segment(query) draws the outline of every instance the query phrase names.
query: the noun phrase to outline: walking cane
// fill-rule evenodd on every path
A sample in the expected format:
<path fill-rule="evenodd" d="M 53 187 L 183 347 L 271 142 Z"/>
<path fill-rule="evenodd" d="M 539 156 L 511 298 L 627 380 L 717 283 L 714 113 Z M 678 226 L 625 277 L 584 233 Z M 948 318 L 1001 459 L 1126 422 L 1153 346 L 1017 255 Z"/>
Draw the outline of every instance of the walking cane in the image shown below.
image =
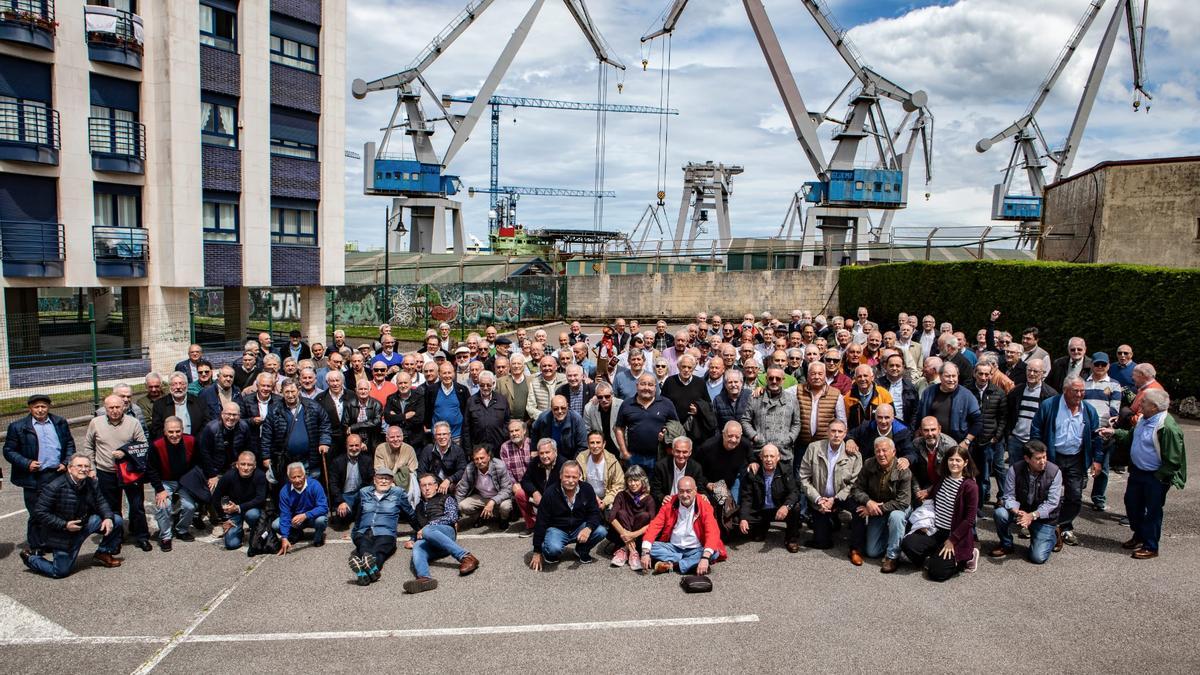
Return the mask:
<path fill-rule="evenodd" d="M 327 496 L 330 490 L 328 473 L 326 457 L 327 453 L 320 453 L 322 461 L 322 474 L 325 485 L 324 485 Z"/>

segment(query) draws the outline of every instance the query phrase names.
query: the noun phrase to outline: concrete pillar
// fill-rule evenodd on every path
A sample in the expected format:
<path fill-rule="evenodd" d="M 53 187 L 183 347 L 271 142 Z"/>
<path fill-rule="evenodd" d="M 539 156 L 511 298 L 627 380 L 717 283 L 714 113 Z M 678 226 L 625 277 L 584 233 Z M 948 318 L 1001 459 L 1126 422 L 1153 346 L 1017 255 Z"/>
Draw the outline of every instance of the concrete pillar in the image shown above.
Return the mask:
<path fill-rule="evenodd" d="M 223 301 L 225 326 L 224 339 L 231 342 L 236 341 L 243 344 L 246 339 L 249 323 L 250 306 L 248 289 L 240 287 L 225 287 L 223 291 Z"/>
<path fill-rule="evenodd" d="M 160 373 L 170 373 L 176 363 L 185 358 L 190 341 L 189 307 L 188 302 L 189 289 L 151 286 L 139 288 L 125 288 L 123 293 L 127 330 L 131 331 L 128 336 L 132 347 L 134 337 L 149 350 L 150 369 Z M 137 332 L 132 332 L 136 324 Z"/>
<path fill-rule="evenodd" d="M 112 288 L 104 287 L 88 289 L 87 301 L 91 303 L 94 309 L 97 331 L 103 331 L 107 329 L 111 314 L 116 310 L 116 296 Z M 86 320 L 87 312 L 86 306 L 83 310 L 83 315 Z"/>
<path fill-rule="evenodd" d="M 318 286 L 301 286 L 300 291 L 300 329 L 306 341 L 328 343 L 328 337 L 326 333 L 326 291 L 324 287 Z"/>

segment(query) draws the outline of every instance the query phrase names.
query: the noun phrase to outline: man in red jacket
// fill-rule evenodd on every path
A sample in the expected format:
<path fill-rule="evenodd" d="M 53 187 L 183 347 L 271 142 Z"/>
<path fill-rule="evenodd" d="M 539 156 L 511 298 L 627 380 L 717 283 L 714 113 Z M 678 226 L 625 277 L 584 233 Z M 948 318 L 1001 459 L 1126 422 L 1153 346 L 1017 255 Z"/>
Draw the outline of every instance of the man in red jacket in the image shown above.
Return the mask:
<path fill-rule="evenodd" d="M 656 561 L 652 569 L 654 574 L 661 574 L 677 568 L 680 573 L 706 575 L 711 564 L 727 556 L 725 547 L 721 540 L 717 522 L 712 507 L 707 499 L 698 499 L 696 481 L 690 477 L 683 477 L 677 484 L 677 494 L 670 496 L 649 525 L 643 537 L 642 552 L 642 563 L 645 568 L 650 568 L 652 559 Z"/>
<path fill-rule="evenodd" d="M 146 478 L 155 492 L 155 516 L 159 529 L 159 542 L 161 550 L 168 553 L 173 547 L 173 538 L 188 542 L 195 540 L 190 530 L 199 499 L 180 482 L 187 473 L 198 464 L 200 457 L 196 454 L 194 436 L 183 433 L 183 423 L 178 417 L 172 416 L 164 421 L 164 436 L 152 442 L 147 458 Z M 171 504 L 173 495 L 179 495 L 180 507 L 178 522 L 172 523 Z"/>

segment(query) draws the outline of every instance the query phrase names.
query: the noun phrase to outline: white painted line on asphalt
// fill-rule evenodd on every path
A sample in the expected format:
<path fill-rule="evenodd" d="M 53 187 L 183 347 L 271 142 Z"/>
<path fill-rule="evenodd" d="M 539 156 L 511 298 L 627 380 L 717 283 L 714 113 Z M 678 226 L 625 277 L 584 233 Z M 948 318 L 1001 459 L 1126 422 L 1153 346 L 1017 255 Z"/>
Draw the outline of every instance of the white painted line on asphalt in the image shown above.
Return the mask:
<path fill-rule="evenodd" d="M 386 630 L 314 632 L 208 635 L 194 635 L 185 639 L 189 643 L 213 643 L 343 639 L 433 637 L 532 633 L 581 631 L 715 625 L 759 622 L 758 614 L 743 615 L 698 617 L 548 624 Z"/>
<path fill-rule="evenodd" d="M 8 514 L 0 515 L 0 520 L 7 519 L 7 518 L 27 513 L 25 509 L 20 509 L 20 510 L 9 513 Z"/>
<path fill-rule="evenodd" d="M 181 644 L 186 641 L 205 619 L 213 613 L 234 591 L 245 580 L 270 556 L 261 556 L 253 562 L 237 580 L 200 609 L 193 621 L 184 629 L 171 637 L 167 644 L 140 667 L 134 671 L 133 675 L 145 675 L 149 673 Z"/>
<path fill-rule="evenodd" d="M 519 537 L 519 533 L 498 532 L 492 533 L 464 534 L 458 535 L 457 540 L 510 539 Z M 198 536 L 195 542 L 206 544 L 211 544 L 223 541 L 223 536 L 218 536 L 209 535 L 205 536 Z M 326 544 L 353 544 L 352 540 L 338 536 L 328 536 L 326 540 Z M 404 534 L 399 537 L 398 545 L 403 545 L 403 541 L 408 541 L 408 535 Z"/>
<path fill-rule="evenodd" d="M 167 637 L 145 636 L 72 636 L 70 637 L 31 637 L 11 639 L 0 639 L 0 647 L 8 647 L 42 645 L 93 645 L 126 644 L 167 643 L 171 638 Z"/>

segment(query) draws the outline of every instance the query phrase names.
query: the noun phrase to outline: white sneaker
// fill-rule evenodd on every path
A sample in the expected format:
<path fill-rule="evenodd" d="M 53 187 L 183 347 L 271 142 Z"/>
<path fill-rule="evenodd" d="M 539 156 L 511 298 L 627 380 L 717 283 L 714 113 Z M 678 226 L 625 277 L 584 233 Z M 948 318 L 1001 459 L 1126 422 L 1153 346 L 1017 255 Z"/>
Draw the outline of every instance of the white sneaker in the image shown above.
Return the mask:
<path fill-rule="evenodd" d="M 974 548 L 971 560 L 966 565 L 963 572 L 970 573 L 975 573 L 978 567 L 978 563 L 980 556 L 980 552 L 978 548 Z"/>

